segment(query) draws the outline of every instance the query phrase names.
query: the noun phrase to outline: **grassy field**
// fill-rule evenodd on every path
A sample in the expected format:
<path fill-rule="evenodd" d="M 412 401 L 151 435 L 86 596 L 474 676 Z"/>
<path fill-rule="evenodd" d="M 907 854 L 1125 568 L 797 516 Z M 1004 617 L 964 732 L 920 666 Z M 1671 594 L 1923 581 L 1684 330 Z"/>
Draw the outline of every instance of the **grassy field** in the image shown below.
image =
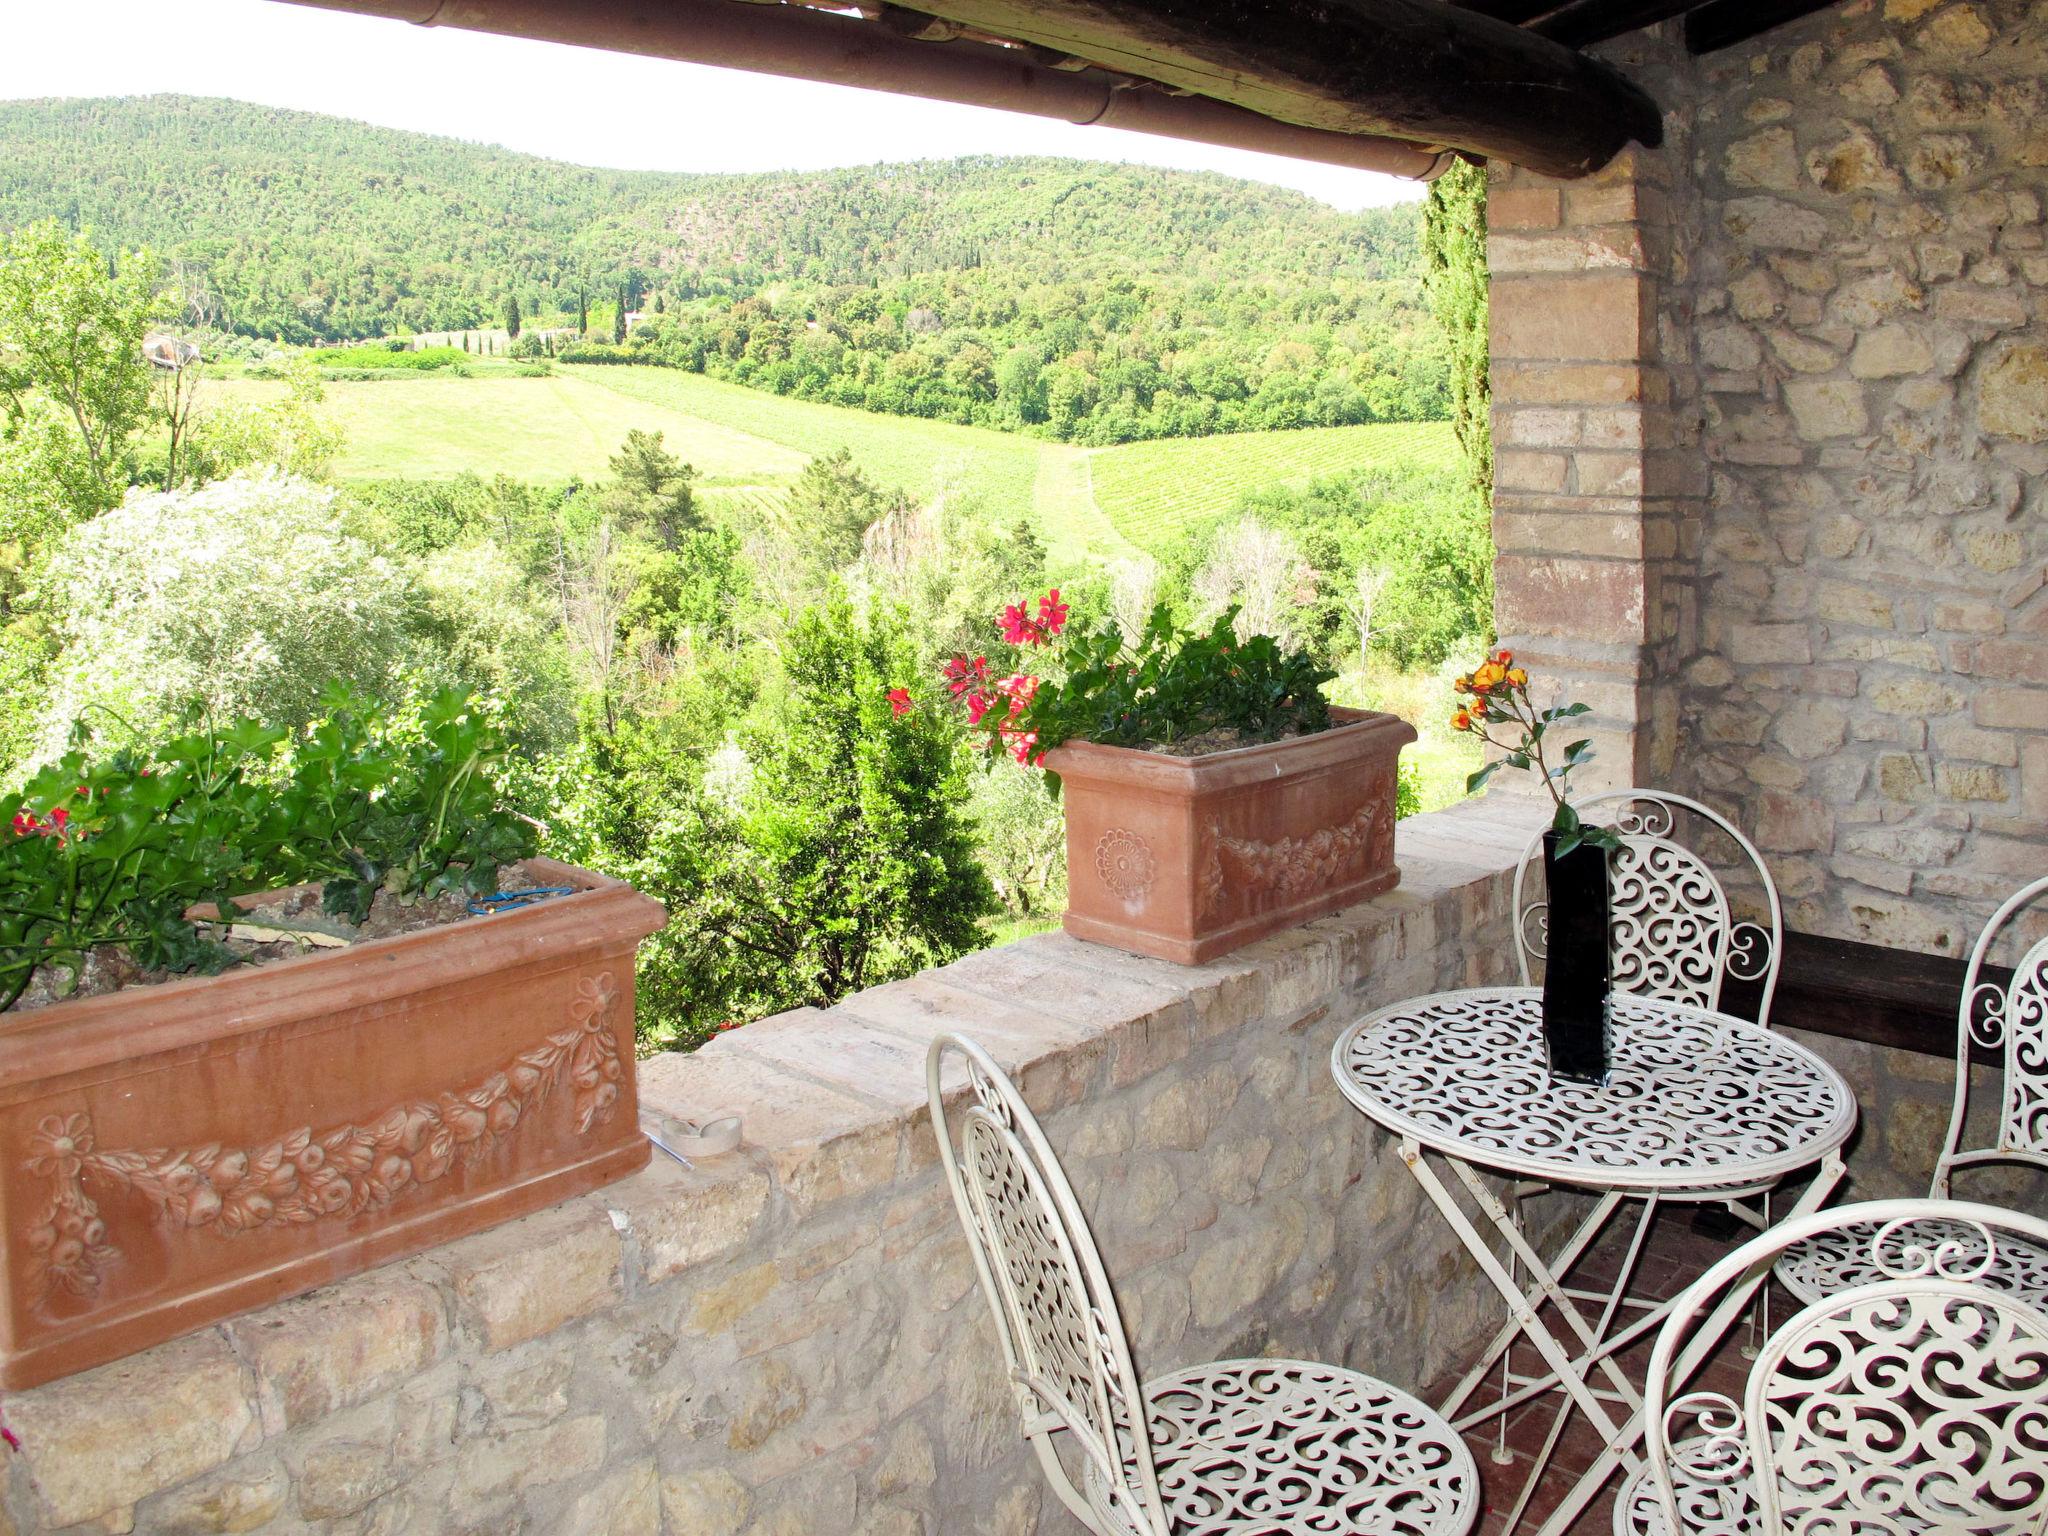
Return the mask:
<path fill-rule="evenodd" d="M 1449 422 L 1399 423 L 1151 441 L 1098 450 L 1090 456 L 1094 499 L 1117 532 L 1136 546 L 1156 551 L 1167 545 L 1189 524 L 1231 509 L 1245 493 L 1277 485 L 1302 485 L 1318 477 L 1381 464 L 1405 468 L 1455 469 L 1459 451 Z"/>
<path fill-rule="evenodd" d="M 681 370 L 642 366 L 582 365 L 563 368 L 562 373 L 631 402 L 674 412 L 772 444 L 801 461 L 846 447 L 869 478 L 921 498 L 942 491 L 972 495 L 988 510 L 1007 518 L 1030 512 L 1044 444 L 1031 439 L 971 427 L 870 413 L 759 392 Z"/>
<path fill-rule="evenodd" d="M 479 359 L 474 375 L 329 382 L 326 410 L 347 437 L 338 470 L 342 478 L 445 477 L 468 471 L 538 481 L 600 476 L 628 430 L 660 431 L 668 447 L 696 466 L 708 491 L 749 497 L 778 494 L 812 457 L 846 447 L 870 478 L 924 498 L 944 491 L 1005 518 L 1032 514 L 1057 565 L 1075 565 L 1167 548 L 1187 525 L 1227 510 L 1247 491 L 1364 467 L 1451 467 L 1458 451 L 1447 423 L 1395 424 L 1155 441 L 1094 450 L 961 425 L 874 414 L 762 393 L 675 369 L 598 365 L 561 367 L 550 377 L 526 377 Z M 274 399 L 283 385 L 228 378 L 208 383 L 225 398 Z"/>
<path fill-rule="evenodd" d="M 709 486 L 781 486 L 800 472 L 808 455 L 780 443 L 569 376 L 521 377 L 502 372 L 465 378 L 429 377 L 326 384 L 323 410 L 347 439 L 336 470 L 343 479 L 445 478 L 465 471 L 556 483 L 574 477 L 602 477 L 629 429 L 661 431 L 668 447 L 695 465 Z M 236 379 L 207 382 L 226 399 L 269 400 L 283 394 L 283 384 Z"/>

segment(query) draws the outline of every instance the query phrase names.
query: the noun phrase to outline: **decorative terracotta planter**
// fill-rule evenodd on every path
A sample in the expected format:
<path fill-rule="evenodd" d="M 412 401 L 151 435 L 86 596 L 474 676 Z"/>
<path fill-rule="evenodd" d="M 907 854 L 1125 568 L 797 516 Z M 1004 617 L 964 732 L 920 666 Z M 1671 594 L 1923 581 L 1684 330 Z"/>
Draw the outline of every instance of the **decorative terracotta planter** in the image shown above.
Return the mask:
<path fill-rule="evenodd" d="M 1069 866 L 1068 934 L 1185 964 L 1200 964 L 1264 936 L 1378 895 L 1399 882 L 1393 859 L 1396 773 L 1400 748 L 1418 739 L 1413 728 L 1393 715 L 1332 708 L 1336 726 L 1315 735 L 1192 758 L 1073 741 L 1047 754 L 1046 765 L 1062 778 Z"/>
<path fill-rule="evenodd" d="M 633 1014 L 635 946 L 665 921 L 661 906 L 617 881 L 539 858 L 527 866 L 547 882 L 579 889 L 526 908 L 237 971 L 72 1001 L 0 1020 L 0 1386 L 22 1389 L 138 1350 L 230 1315 L 555 1203 L 643 1167 L 650 1149 L 637 1127 Z"/>

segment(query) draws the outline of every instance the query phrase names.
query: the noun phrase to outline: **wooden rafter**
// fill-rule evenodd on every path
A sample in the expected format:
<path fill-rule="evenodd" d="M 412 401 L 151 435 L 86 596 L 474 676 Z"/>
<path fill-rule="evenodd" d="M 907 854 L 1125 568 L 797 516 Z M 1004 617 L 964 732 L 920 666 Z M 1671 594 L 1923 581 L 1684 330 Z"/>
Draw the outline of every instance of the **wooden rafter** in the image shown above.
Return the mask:
<path fill-rule="evenodd" d="M 1529 25 L 1533 31 L 1571 47 L 1586 47 L 1679 16 L 1699 4 L 1701 0 L 1572 0 L 1554 8 Z"/>
<path fill-rule="evenodd" d="M 1560 0 L 1452 0 L 1459 8 L 1516 24 L 1524 24 L 1555 8 Z"/>
<path fill-rule="evenodd" d="M 1696 56 L 1731 46 L 1798 18 L 1834 5 L 1838 0 L 1708 0 L 1686 14 L 1685 37 L 1688 50 Z"/>
<path fill-rule="evenodd" d="M 1631 140 L 1653 145 L 1661 141 L 1661 113 L 1645 93 L 1609 66 L 1508 22 L 1435 0 L 1108 0 L 916 0 L 913 10 L 1237 105 L 1283 121 L 1337 132 L 1387 135 L 1508 160 L 1547 174 L 1572 178 L 1596 170 Z"/>

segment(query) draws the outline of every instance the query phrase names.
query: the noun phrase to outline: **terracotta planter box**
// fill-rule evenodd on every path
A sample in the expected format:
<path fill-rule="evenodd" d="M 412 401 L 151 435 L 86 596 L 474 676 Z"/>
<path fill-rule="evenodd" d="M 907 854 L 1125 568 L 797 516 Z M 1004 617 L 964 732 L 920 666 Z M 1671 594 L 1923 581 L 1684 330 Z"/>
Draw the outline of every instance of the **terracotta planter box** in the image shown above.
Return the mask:
<path fill-rule="evenodd" d="M 6 1240 L 0 1284 L 0 1386 L 25 1388 L 135 1351 L 225 1317 L 561 1201 L 643 1167 L 650 1148 L 637 1126 L 633 1015 L 635 946 L 665 920 L 660 905 L 613 880 L 543 859 L 528 864 L 545 881 L 579 889 L 530 907 L 238 971 L 73 1001 L 0 1019 L 0 1216 Z"/>
<path fill-rule="evenodd" d="M 1064 929 L 1076 937 L 1186 964 L 1201 964 L 1263 936 L 1370 898 L 1396 885 L 1400 874 L 1393 861 L 1396 772 L 1400 748 L 1418 739 L 1412 726 L 1391 715 L 1333 708 L 1338 724 L 1322 734 L 1192 758 L 1073 741 L 1047 754 L 1046 765 L 1062 777 L 1069 867 L 1069 902 Z"/>

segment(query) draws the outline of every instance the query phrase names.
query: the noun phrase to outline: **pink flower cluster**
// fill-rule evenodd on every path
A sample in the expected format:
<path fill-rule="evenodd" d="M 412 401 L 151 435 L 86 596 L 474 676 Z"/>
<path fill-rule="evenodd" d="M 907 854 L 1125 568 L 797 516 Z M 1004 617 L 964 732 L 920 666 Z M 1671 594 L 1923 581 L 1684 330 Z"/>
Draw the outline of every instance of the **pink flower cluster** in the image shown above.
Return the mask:
<path fill-rule="evenodd" d="M 991 730 L 1021 765 L 1037 766 L 1042 760 L 1037 733 L 1023 728 L 1018 722 L 1031 703 L 1039 686 L 1039 677 L 1019 672 L 993 679 L 987 656 L 949 658 L 941 670 L 951 697 L 963 704 L 970 725 Z M 1055 587 L 1037 599 L 1035 613 L 1023 602 L 1006 605 L 998 626 L 1004 641 L 1013 646 L 1043 646 L 1062 633 L 1070 611 Z M 886 693 L 893 714 L 899 717 L 915 708 L 915 701 L 907 688 L 892 688 Z M 983 724 L 995 716 L 991 727 Z"/>
<path fill-rule="evenodd" d="M 1061 601 L 1059 590 L 1055 587 L 1038 599 L 1036 617 L 1029 616 L 1022 602 L 1006 606 L 1000 624 L 1003 639 L 1007 644 L 1041 646 L 1060 634 L 1068 615 L 1068 606 Z"/>

